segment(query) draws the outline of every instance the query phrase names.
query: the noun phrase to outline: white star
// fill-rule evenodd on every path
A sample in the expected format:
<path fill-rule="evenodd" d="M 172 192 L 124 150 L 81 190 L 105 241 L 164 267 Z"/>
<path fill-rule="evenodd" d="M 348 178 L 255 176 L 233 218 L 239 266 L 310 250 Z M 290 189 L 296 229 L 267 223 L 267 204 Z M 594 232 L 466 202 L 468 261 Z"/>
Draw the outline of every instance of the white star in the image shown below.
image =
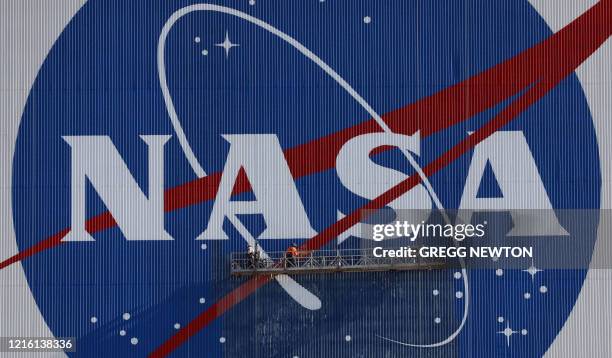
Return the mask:
<path fill-rule="evenodd" d="M 510 345 L 510 337 L 514 334 L 519 333 L 518 331 L 514 331 L 514 330 L 510 328 L 510 324 L 508 320 L 507 322 L 507 324 L 505 329 L 496 333 L 501 334 L 503 334 L 506 338 L 508 348 Z"/>
<path fill-rule="evenodd" d="M 223 42 L 215 44 L 215 46 L 220 47 L 221 47 L 225 50 L 226 58 L 230 57 L 229 56 L 230 48 L 240 46 L 240 44 L 232 43 L 229 37 L 229 35 L 227 31 L 226 30 L 225 38 Z"/>
<path fill-rule="evenodd" d="M 533 282 L 535 277 L 538 272 L 542 272 L 543 270 L 540 269 L 535 266 L 532 258 L 531 266 L 528 268 L 521 271 L 529 273 L 531 276 L 532 282 Z"/>

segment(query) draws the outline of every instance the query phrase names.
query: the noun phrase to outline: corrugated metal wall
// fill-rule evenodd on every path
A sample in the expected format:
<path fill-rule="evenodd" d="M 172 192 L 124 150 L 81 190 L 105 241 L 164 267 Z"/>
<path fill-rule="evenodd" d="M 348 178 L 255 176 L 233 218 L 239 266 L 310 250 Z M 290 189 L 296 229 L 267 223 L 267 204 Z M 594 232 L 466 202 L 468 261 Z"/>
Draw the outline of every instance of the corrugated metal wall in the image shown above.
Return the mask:
<path fill-rule="evenodd" d="M 322 303 L 319 309 L 304 308 L 273 280 L 268 284 L 230 276 L 230 254 L 245 251 L 247 243 L 233 220 L 238 220 L 266 251 L 282 251 L 295 240 L 299 245 L 331 249 L 365 247 L 357 229 L 340 234 L 353 225 L 351 213 L 372 201 L 399 209 L 435 206 L 437 198 L 445 208 L 458 209 L 472 186 L 480 199 L 515 198 L 522 208 L 610 209 L 610 102 L 611 98 L 610 0 L 596 5 L 580 1 L 353 1 L 309 0 L 305 1 L 235 0 L 195 6 L 189 1 L 87 1 L 19 1 L 5 0 L 0 3 L 0 127 L 1 143 L 0 336 L 78 337 L 76 356 L 145 356 L 155 351 L 181 356 L 270 357 L 475 357 L 574 356 L 608 357 L 610 279 L 606 270 L 477 270 L 444 270 L 295 276 L 295 281 Z M 139 203 L 131 199 L 127 182 L 117 185 L 124 164 L 143 195 L 152 196 L 150 149 L 140 135 L 171 135 L 163 147 L 164 227 L 173 241 L 130 240 L 123 217 L 138 218 Z M 120 157 L 120 162 L 92 146 L 82 153 L 83 162 L 105 167 L 85 185 L 87 227 L 96 242 L 59 243 L 71 224 L 75 147 L 66 136 L 79 140 L 104 135 Z M 225 218 L 219 228 L 230 240 L 196 240 L 209 224 L 222 174 L 231 172 L 232 154 L 242 166 L 231 201 L 220 205 L 223 213 L 231 206 L 246 215 L 245 201 L 258 202 L 257 214 Z M 419 130 L 418 147 L 408 151 L 427 175 L 432 190 L 421 184 L 393 203 L 388 190 L 416 172 L 403 150 L 365 151 L 384 145 L 409 144 Z M 492 135 L 485 143 L 493 175 L 472 177 L 475 144 L 489 135 L 487 128 L 517 135 L 511 138 Z M 583 239 L 594 246 L 594 255 L 607 252 L 608 218 L 604 214 Z M 359 146 L 365 155 L 347 154 L 344 161 L 337 157 L 350 138 L 370 134 Z M 271 224 L 269 213 L 280 219 L 273 229 L 314 234 L 265 239 Z M 115 193 L 115 207 L 105 193 Z M 384 137 L 386 129 L 398 135 Z"/>

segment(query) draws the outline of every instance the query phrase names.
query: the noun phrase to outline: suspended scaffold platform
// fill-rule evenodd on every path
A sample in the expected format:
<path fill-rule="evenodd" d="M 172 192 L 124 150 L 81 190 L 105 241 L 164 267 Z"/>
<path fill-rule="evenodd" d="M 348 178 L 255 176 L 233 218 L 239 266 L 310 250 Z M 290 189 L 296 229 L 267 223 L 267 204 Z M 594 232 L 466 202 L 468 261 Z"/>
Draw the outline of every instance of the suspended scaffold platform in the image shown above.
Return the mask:
<path fill-rule="evenodd" d="M 266 253 L 258 251 L 253 256 L 246 253 L 231 253 L 231 274 L 235 276 L 290 274 L 312 274 L 346 272 L 371 272 L 442 269 L 446 267 L 445 262 L 439 259 L 416 257 L 412 258 L 382 257 L 374 256 L 372 249 L 349 249 L 347 250 L 325 250 L 302 252 L 295 256 L 288 256 L 286 252 L 270 252 Z"/>

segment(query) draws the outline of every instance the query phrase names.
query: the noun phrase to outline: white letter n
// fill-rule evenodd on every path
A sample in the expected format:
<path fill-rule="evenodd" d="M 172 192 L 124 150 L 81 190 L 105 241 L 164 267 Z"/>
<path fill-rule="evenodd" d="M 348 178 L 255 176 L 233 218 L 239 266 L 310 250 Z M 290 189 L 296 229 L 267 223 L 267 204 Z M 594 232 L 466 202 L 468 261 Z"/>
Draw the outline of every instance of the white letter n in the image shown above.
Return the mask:
<path fill-rule="evenodd" d="M 71 146 L 71 231 L 61 241 L 95 241 L 85 229 L 86 211 L 85 199 L 86 179 L 90 182 L 101 199 L 107 207 L 127 240 L 173 240 L 164 228 L 163 147 L 170 137 L 166 135 L 140 136 L 148 147 L 149 198 L 146 197 L 131 174 L 126 164 L 108 136 L 64 136 L 63 139 Z"/>

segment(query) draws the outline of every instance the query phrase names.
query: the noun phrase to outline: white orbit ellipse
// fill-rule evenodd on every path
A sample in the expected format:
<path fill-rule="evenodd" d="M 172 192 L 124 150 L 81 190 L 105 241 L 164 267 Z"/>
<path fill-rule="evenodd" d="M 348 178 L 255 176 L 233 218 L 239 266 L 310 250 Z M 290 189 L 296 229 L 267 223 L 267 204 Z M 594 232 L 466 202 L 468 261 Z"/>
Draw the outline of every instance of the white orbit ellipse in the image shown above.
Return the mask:
<path fill-rule="evenodd" d="M 181 147 L 190 165 L 198 177 L 205 177 L 206 173 L 196 158 L 183 130 L 177 115 L 167 83 L 164 56 L 166 39 L 170 31 L 176 22 L 185 15 L 198 11 L 205 11 L 216 12 L 234 16 L 257 26 L 275 35 L 293 47 L 313 62 L 338 83 L 356 102 L 360 104 L 386 133 L 393 133 L 381 117 L 343 78 L 321 59 L 295 39 L 269 24 L 259 19 L 233 8 L 211 4 L 202 3 L 187 6 L 175 11 L 165 23 L 159 38 L 157 52 L 158 72 L 162 91 L 167 110 Z M 459 325 L 446 339 L 430 344 L 412 344 L 376 335 L 381 339 L 402 345 L 423 348 L 430 348 L 442 346 L 454 340 L 462 330 L 466 322 L 469 309 L 469 289 L 467 273 L 463 260 L 461 262 L 464 287 L 465 291 L 464 310 L 462 319 Z M 399 148 L 419 176 L 436 206 L 440 210 L 446 222 L 450 224 L 450 220 L 446 214 L 442 205 L 427 177 L 412 155 L 405 148 Z"/>

